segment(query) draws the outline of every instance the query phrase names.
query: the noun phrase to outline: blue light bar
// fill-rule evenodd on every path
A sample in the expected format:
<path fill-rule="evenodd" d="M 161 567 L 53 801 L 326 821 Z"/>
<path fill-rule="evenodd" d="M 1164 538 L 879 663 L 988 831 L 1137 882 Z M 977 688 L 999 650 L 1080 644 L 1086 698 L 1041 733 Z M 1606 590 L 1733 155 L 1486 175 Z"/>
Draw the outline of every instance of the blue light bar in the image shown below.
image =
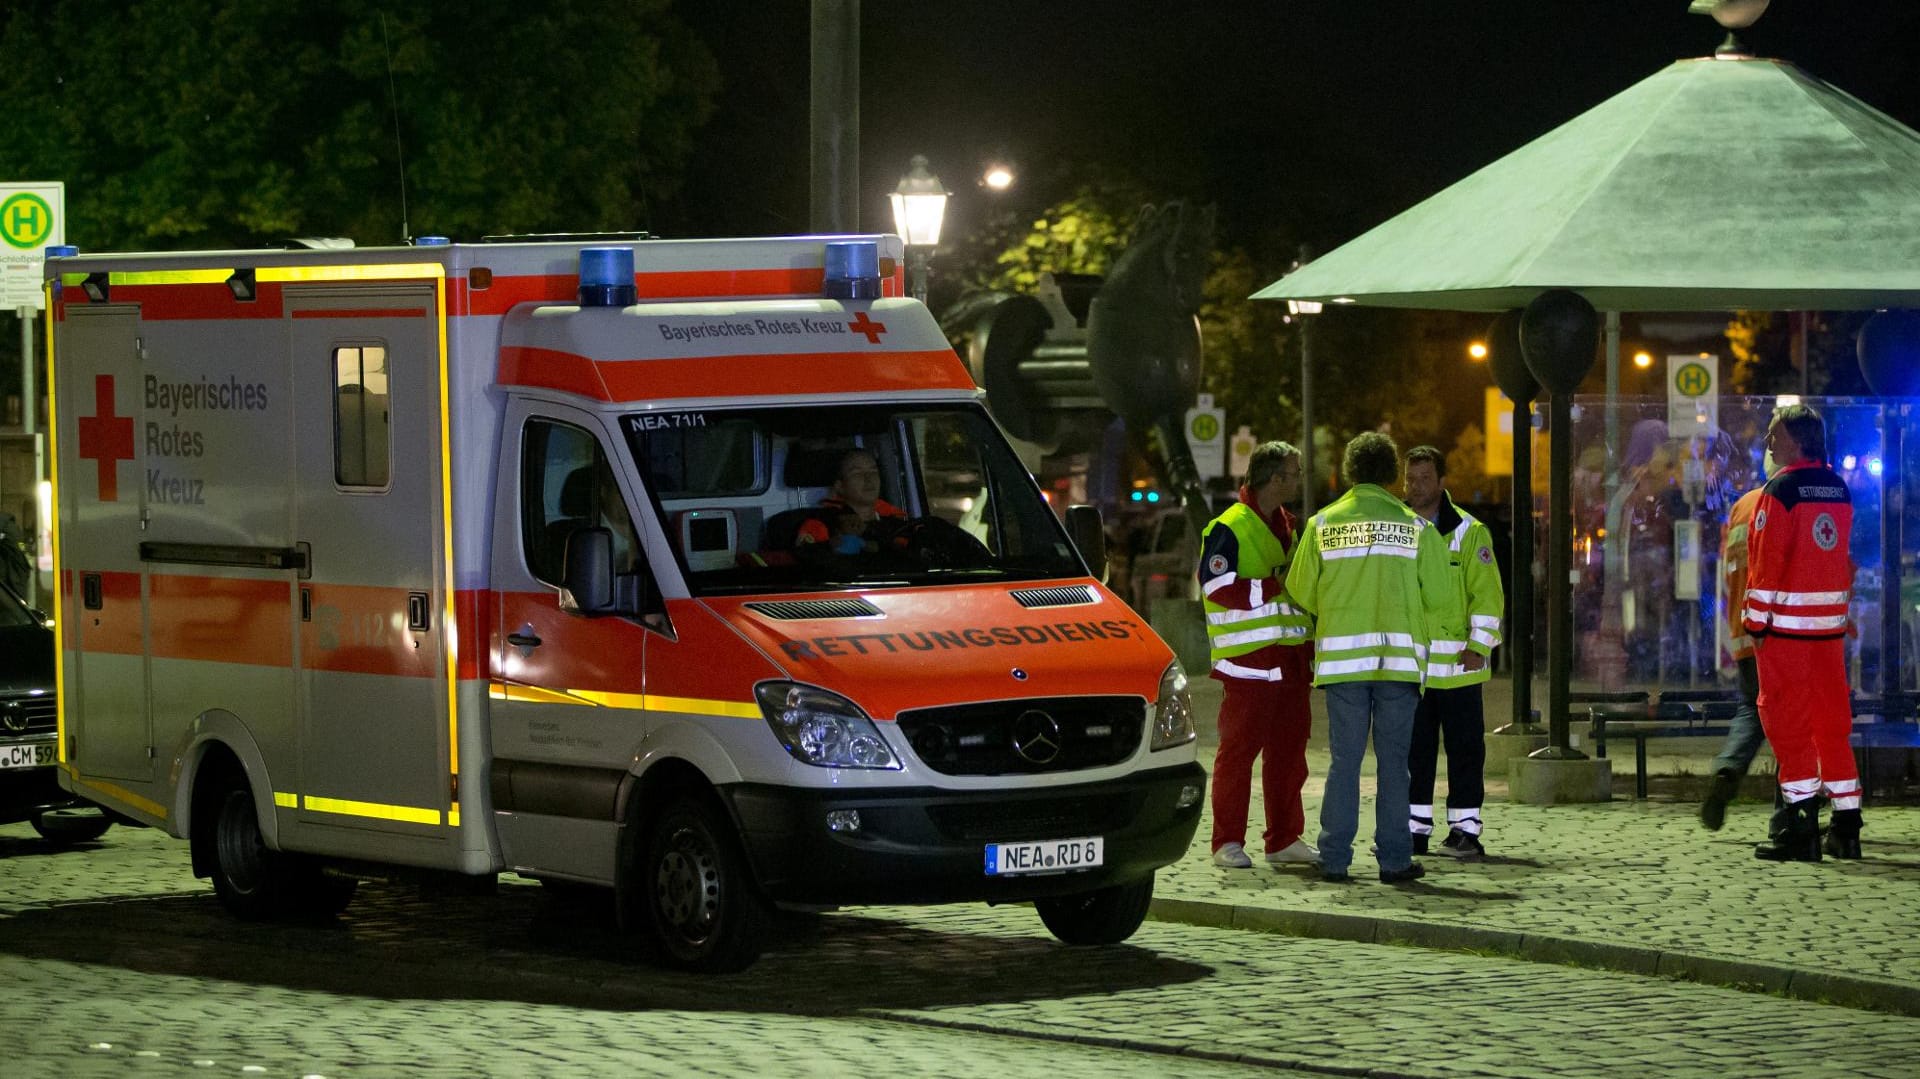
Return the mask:
<path fill-rule="evenodd" d="M 44 257 L 49 258 L 78 256 L 79 248 L 74 245 L 54 245 L 45 248 Z"/>
<path fill-rule="evenodd" d="M 873 241 L 840 241 L 827 243 L 825 249 L 823 295 L 833 299 L 876 299 L 881 297 L 881 279 L 878 266 L 878 244 Z"/>
<path fill-rule="evenodd" d="M 638 302 L 634 274 L 634 254 L 631 248 L 619 247 L 591 248 L 581 248 L 578 294 L 581 307 L 626 307 Z"/>
<path fill-rule="evenodd" d="M 446 246 L 451 244 L 451 240 L 447 236 L 423 236 L 415 237 L 412 241 L 413 246 Z"/>

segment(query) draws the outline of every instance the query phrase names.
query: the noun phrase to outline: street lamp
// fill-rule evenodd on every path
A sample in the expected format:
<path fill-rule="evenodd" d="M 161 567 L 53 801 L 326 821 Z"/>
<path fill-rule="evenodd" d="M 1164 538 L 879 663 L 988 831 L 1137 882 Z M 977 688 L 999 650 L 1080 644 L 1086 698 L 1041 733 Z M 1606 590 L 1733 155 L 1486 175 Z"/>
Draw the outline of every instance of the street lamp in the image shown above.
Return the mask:
<path fill-rule="evenodd" d="M 927 157 L 916 154 L 890 197 L 897 232 L 906 242 L 909 285 L 912 296 L 924 303 L 926 298 L 931 255 L 938 242 L 949 193 L 928 167 Z"/>
<path fill-rule="evenodd" d="M 1312 319 L 1321 313 L 1322 305 L 1319 301 L 1299 300 L 1288 300 L 1287 305 L 1291 315 L 1300 326 L 1301 402 L 1302 426 L 1303 435 L 1300 447 L 1301 458 L 1303 519 L 1312 515 L 1315 508 L 1315 483 L 1313 469 L 1313 411 L 1311 343 L 1312 337 Z"/>

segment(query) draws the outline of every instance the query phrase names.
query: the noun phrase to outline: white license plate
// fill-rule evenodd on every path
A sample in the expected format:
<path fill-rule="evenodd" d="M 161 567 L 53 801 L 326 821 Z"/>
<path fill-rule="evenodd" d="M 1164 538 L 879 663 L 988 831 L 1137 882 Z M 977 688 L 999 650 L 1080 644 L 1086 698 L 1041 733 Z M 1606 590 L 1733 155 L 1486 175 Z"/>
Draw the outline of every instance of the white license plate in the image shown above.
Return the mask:
<path fill-rule="evenodd" d="M 985 848 L 985 875 L 1005 875 L 1066 872 L 1102 866 L 1104 857 L 1104 837 L 1086 837 L 1073 839 L 1014 843 L 988 844 Z"/>
<path fill-rule="evenodd" d="M 51 766 L 55 764 L 55 743 L 51 741 L 42 742 L 0 745 L 0 770 L 9 769 L 21 769 Z"/>

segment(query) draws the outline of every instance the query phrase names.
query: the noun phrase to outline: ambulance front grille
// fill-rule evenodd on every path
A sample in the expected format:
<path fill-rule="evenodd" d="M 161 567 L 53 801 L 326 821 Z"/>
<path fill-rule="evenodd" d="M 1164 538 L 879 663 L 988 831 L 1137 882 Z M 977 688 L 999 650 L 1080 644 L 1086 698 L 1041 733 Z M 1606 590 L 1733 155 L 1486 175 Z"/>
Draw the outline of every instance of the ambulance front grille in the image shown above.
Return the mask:
<path fill-rule="evenodd" d="M 837 599 L 789 601 L 758 601 L 746 603 L 745 607 L 767 617 L 782 620 L 818 620 L 877 617 L 884 613 L 862 598 L 839 598 Z"/>
<path fill-rule="evenodd" d="M 929 767 L 946 775 L 991 775 L 1053 773 L 1113 765 L 1131 757 L 1139 745 L 1145 721 L 1145 702 L 1135 695 L 1014 700 L 914 710 L 901 713 L 896 722 L 917 756 Z"/>
<path fill-rule="evenodd" d="M 934 826 L 949 840 L 976 842 L 1001 842 L 1104 834 L 1120 830 L 1130 824 L 1137 808 L 1135 799 L 1126 794 L 1106 794 L 1090 796 L 983 801 L 929 805 L 926 810 Z"/>
<path fill-rule="evenodd" d="M 1033 608 L 1087 605 L 1098 602 L 1098 597 L 1092 588 L 1085 586 L 1057 586 L 1043 588 L 1016 590 L 1011 593 L 1012 597 L 1024 607 Z"/>
<path fill-rule="evenodd" d="M 56 730 L 56 697 L 52 692 L 29 696 L 23 695 L 0 698 L 0 739 L 31 735 L 36 736 L 54 734 Z"/>

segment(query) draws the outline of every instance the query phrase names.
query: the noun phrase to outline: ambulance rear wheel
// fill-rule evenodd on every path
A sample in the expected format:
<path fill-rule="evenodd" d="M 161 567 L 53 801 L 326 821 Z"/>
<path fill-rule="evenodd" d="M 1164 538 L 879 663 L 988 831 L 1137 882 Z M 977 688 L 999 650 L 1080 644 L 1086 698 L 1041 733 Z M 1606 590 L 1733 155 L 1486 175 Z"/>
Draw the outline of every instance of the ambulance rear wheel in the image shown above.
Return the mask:
<path fill-rule="evenodd" d="M 665 804 L 654 822 L 646 842 L 638 883 L 661 962 L 683 970 L 716 973 L 740 971 L 753 964 L 762 950 L 771 920 L 770 906 L 760 894 L 729 823 L 711 801 L 696 794 L 679 794 Z"/>
<path fill-rule="evenodd" d="M 213 813 L 194 824 L 194 844 L 205 845 L 211 857 L 206 859 L 218 898 L 233 915 L 246 920 L 266 920 L 299 912 L 297 875 L 292 857 L 267 846 L 258 822 L 250 789 L 243 780 L 231 780 L 210 802 Z"/>
<path fill-rule="evenodd" d="M 1141 881 L 1070 895 L 1035 900 L 1036 909 L 1047 928 L 1061 941 L 1070 945 L 1107 945 L 1125 941 L 1135 933 L 1146 917 L 1153 896 L 1153 879 L 1150 875 Z"/>

